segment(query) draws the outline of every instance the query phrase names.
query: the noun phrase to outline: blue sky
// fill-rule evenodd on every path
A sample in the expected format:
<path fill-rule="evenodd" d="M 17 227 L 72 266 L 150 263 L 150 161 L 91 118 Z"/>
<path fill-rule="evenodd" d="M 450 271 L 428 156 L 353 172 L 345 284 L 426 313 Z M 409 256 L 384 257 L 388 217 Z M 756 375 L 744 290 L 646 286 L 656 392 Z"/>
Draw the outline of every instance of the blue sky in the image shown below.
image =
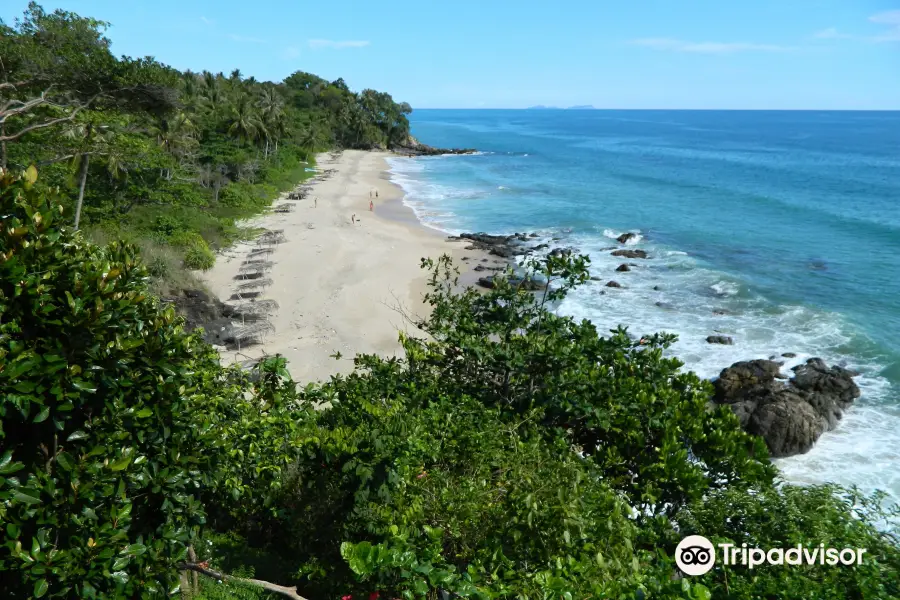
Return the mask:
<path fill-rule="evenodd" d="M 472 0 L 403 2 L 330 0 L 318 1 L 154 0 L 74 0 L 42 3 L 47 9 L 62 8 L 113 23 L 109 33 L 116 54 L 150 55 L 177 68 L 228 72 L 235 68 L 260 79 L 279 80 L 299 69 L 330 79 L 343 77 L 353 89 L 374 87 L 420 108 L 519 108 L 537 104 L 560 105 L 590 104 L 602 108 L 842 109 L 900 109 L 900 0 L 574 0 L 553 2 L 526 0 Z M 8 24 L 26 7 L 27 0 L 5 0 L 0 15 Z"/>

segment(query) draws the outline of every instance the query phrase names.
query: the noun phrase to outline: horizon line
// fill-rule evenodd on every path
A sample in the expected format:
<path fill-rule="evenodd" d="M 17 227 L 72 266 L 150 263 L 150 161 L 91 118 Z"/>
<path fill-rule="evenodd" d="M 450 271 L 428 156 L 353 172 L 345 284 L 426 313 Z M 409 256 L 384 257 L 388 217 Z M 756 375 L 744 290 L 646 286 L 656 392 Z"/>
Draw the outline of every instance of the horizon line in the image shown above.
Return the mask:
<path fill-rule="evenodd" d="M 548 111 L 620 111 L 624 110 L 637 111 L 722 111 L 745 112 L 900 112 L 900 107 L 894 108 L 666 108 L 662 107 L 656 108 L 600 107 L 582 108 L 554 107 L 417 107 L 413 106 L 413 110 L 497 110 Z"/>

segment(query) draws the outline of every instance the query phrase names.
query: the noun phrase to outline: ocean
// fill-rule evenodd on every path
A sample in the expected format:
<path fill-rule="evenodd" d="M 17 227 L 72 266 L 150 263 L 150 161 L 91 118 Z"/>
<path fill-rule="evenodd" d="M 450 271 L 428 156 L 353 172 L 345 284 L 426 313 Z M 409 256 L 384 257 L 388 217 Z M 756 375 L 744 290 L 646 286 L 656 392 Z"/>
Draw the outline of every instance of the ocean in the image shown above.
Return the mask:
<path fill-rule="evenodd" d="M 478 148 L 477 155 L 390 159 L 393 180 L 406 190 L 406 201 L 425 225 L 448 232 L 481 231 L 492 233 L 537 232 L 592 257 L 592 274 L 602 277 L 571 293 L 558 310 L 594 322 L 602 330 L 624 324 L 635 334 L 667 331 L 680 337 L 671 352 L 702 377 L 711 378 L 733 362 L 794 352 L 786 369 L 814 356 L 858 370 L 862 395 L 835 430 L 824 434 L 810 453 L 776 461 L 787 480 L 804 483 L 832 482 L 885 491 L 900 500 L 900 112 L 664 111 L 590 110 L 418 110 L 412 114 L 412 135 L 433 146 Z M 624 274 L 613 271 L 622 260 L 608 254 L 616 236 L 628 231 L 641 234 L 633 247 L 649 249 L 655 258 Z M 719 333 L 734 338 L 733 346 L 707 344 L 706 336 Z M 611 290 L 603 285 L 613 278 L 625 287 Z"/>

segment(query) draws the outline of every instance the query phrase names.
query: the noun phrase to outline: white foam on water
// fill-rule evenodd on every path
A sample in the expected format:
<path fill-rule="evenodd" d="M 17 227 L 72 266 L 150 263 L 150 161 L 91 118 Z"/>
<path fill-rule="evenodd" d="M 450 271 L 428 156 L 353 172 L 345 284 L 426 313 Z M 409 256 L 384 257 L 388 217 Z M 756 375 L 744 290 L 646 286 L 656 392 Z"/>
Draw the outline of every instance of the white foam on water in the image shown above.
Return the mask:
<path fill-rule="evenodd" d="M 575 247 L 592 258 L 591 273 L 601 278 L 574 290 L 559 307 L 560 312 L 594 321 L 601 336 L 622 323 L 635 335 L 663 332 L 675 333 L 680 337 L 668 352 L 700 376 L 710 379 L 732 363 L 757 358 L 774 358 L 784 362 L 782 373 L 790 376 L 790 369 L 815 356 L 831 364 L 841 364 L 861 373 L 856 379 L 862 393 L 834 431 L 824 433 L 809 453 L 775 461 L 788 481 L 799 483 L 835 482 L 844 485 L 857 485 L 867 491 L 882 489 L 900 502 L 900 405 L 889 382 L 879 374 L 883 365 L 860 362 L 844 349 L 854 342 L 854 329 L 838 315 L 805 306 L 776 306 L 728 275 L 708 269 L 683 251 L 656 246 L 639 237 L 630 242 L 650 252 L 650 259 L 628 259 L 610 256 L 610 242 L 625 232 L 597 228 L 597 234 L 567 235 L 571 230 L 538 230 L 542 242 L 557 237 L 564 238 L 552 244 Z M 483 199 L 487 191 L 462 189 L 430 183 L 422 178 L 427 161 L 446 158 L 441 156 L 410 159 L 389 159 L 391 179 L 405 191 L 404 204 L 409 205 L 423 224 L 447 233 L 459 234 L 460 216 L 438 207 L 448 199 Z M 710 335 L 726 335 L 733 339 L 734 345 L 707 344 L 706 338 Z M 622 262 L 634 265 L 629 272 L 614 271 Z M 619 282 L 623 288 L 604 287 L 610 279 Z M 779 357 L 784 352 L 796 353 L 796 358 Z"/>
<path fill-rule="evenodd" d="M 808 454 L 775 461 L 787 480 L 802 483 L 821 483 L 830 481 L 846 485 L 855 484 L 866 490 L 882 489 L 900 501 L 900 413 L 900 408 L 893 408 L 888 399 L 895 393 L 887 380 L 880 376 L 881 364 L 863 364 L 842 349 L 854 342 L 853 328 L 838 315 L 804 306 L 776 306 L 750 291 L 737 280 L 704 267 L 685 253 L 643 244 L 652 258 L 644 260 L 611 256 L 606 239 L 576 235 L 558 244 L 574 246 L 591 257 L 591 273 L 601 278 L 573 291 L 558 308 L 573 317 L 591 319 L 603 335 L 620 324 L 628 326 L 631 334 L 641 335 L 659 332 L 676 333 L 680 338 L 668 351 L 701 377 L 711 379 L 731 363 L 758 358 L 772 358 L 784 362 L 782 373 L 791 375 L 790 369 L 815 356 L 831 364 L 841 364 L 861 373 L 856 379 L 862 394 L 833 432 L 826 432 Z M 734 345 L 708 344 L 706 338 L 711 335 L 731 336 Z M 633 265 L 628 273 L 614 271 L 623 262 Z M 622 284 L 622 288 L 605 287 L 610 279 Z M 787 351 L 798 354 L 791 359 L 779 356 Z M 614 237 L 617 232 L 606 230 L 603 237 Z"/>
<path fill-rule="evenodd" d="M 603 229 L 602 232 L 603 236 L 612 240 L 618 241 L 618 237 L 626 233 L 635 234 L 630 238 L 623 244 L 628 245 L 635 245 L 639 243 L 643 240 L 643 236 L 639 232 L 639 230 L 622 231 L 622 232 L 611 229 Z"/>

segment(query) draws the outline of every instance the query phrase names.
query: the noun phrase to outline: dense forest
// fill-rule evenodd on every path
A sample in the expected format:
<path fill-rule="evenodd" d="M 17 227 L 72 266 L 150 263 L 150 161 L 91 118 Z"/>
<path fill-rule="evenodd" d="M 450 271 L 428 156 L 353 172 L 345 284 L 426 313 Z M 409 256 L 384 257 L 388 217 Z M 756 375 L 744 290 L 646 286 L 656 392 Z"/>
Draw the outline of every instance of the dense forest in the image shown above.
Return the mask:
<path fill-rule="evenodd" d="M 502 277 L 486 292 L 460 288 L 448 257 L 421 262 L 429 274 L 429 316 L 417 323 L 418 335 L 401 335 L 402 357 L 356 356 L 354 373 L 321 382 L 294 382 L 282 357 L 269 357 L 251 370 L 221 366 L 217 352 L 157 297 L 187 265 L 202 268 L 213 247 L 241 235 L 234 220 L 265 207 L 277 192 L 301 180 L 315 150 L 388 146 L 408 136 L 407 107 L 369 89 L 354 95 L 345 85 L 298 72 L 277 85 L 240 76 L 180 73 L 149 59 L 114 58 L 100 22 L 31 5 L 22 21 L 2 28 L 0 100 L 4 167 L 0 174 L 0 596 L 14 598 L 373 599 L 757 599 L 900 599 L 900 541 L 893 529 L 900 513 L 882 497 L 833 486 L 794 486 L 781 481 L 762 440 L 743 432 L 730 409 L 710 405 L 711 386 L 664 353 L 673 337 L 597 331 L 593 324 L 556 314 L 550 308 L 589 277 L 589 259 L 561 254 L 528 265 L 553 283 L 540 297 Z M 728 566 L 717 563 L 705 576 L 684 577 L 673 560 L 677 542 L 691 534 L 750 548 L 866 548 L 861 564 Z"/>
<path fill-rule="evenodd" d="M 189 269 L 209 268 L 215 259 L 212 250 L 232 242 L 240 233 L 234 221 L 265 208 L 276 195 L 308 176 L 316 151 L 332 148 L 387 148 L 408 139 L 410 105 L 395 103 L 390 95 L 369 89 L 354 94 L 341 79 L 332 82 L 298 71 L 279 83 L 261 82 L 240 73 L 180 72 L 149 58 L 116 57 L 104 33 L 107 23 L 63 11 L 48 13 L 32 2 L 23 17 L 11 26 L 0 22 L 0 167 L 23 169 L 33 164 L 40 169 L 42 182 L 59 188 L 63 205 L 70 209 L 73 225 L 99 241 L 123 237 L 140 245 L 156 279 L 155 291 L 166 294 L 191 285 Z"/>

